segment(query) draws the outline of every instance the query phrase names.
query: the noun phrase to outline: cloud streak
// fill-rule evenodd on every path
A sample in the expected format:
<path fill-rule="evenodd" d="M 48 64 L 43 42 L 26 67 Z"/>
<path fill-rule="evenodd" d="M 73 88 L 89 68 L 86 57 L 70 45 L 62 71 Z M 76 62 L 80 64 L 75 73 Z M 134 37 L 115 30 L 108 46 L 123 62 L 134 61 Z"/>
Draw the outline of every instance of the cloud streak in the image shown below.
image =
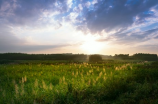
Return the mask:
<path fill-rule="evenodd" d="M 113 34 L 106 38 L 102 38 L 97 40 L 99 42 L 111 42 L 115 44 L 119 44 L 130 45 L 132 44 L 133 45 L 143 42 L 148 41 L 152 39 L 157 39 L 158 35 L 157 37 L 158 33 L 158 28 L 154 28 L 156 29 L 146 30 L 148 31 L 131 31 L 123 33 L 121 32 L 120 34 L 120 32 Z"/>
<path fill-rule="evenodd" d="M 54 50 L 58 48 L 65 47 L 68 45 L 5 45 L 1 46 L 0 44 L 1 49 L 0 47 L 0 52 L 27 52 L 40 51 L 50 49 L 54 49 Z"/>
<path fill-rule="evenodd" d="M 52 45 L 28 45 L 29 42 L 25 39 L 21 39 L 16 36 L 17 35 L 10 32 L 12 29 L 9 27 L 5 25 L 0 25 L 0 53 L 5 52 L 27 52 L 38 51 L 50 49 L 54 49 L 64 47 L 69 46 L 68 44 L 64 44 Z"/>

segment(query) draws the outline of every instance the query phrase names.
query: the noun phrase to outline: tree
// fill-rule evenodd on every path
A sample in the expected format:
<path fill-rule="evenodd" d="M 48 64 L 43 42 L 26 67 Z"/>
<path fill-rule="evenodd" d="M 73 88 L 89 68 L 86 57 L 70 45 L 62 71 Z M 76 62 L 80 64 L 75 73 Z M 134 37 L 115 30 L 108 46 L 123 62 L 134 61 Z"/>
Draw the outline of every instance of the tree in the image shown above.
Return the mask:
<path fill-rule="evenodd" d="M 97 62 L 102 61 L 102 57 L 100 55 L 94 54 L 96 55 L 90 55 L 89 58 L 89 62 Z"/>

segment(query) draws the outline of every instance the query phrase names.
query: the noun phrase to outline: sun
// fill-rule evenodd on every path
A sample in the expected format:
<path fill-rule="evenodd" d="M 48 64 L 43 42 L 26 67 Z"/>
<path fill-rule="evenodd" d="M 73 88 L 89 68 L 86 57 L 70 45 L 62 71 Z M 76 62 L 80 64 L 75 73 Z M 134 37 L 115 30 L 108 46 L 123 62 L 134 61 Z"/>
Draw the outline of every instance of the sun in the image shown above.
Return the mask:
<path fill-rule="evenodd" d="M 92 54 L 99 54 L 104 47 L 102 43 L 101 45 L 101 42 L 98 42 L 94 40 L 89 40 L 91 41 L 85 41 L 81 46 L 81 48 L 85 51 L 87 52 L 85 53 Z"/>

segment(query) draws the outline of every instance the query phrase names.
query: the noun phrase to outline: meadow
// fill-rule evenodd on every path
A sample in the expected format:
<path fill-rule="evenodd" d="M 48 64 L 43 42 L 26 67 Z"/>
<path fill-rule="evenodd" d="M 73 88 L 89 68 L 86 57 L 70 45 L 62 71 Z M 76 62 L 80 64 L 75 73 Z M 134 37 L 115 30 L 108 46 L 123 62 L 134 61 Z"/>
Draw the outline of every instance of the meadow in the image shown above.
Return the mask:
<path fill-rule="evenodd" d="M 59 61 L 61 62 L 53 61 L 22 61 L 24 62 L 19 61 L 11 63 L 5 64 L 0 64 L 0 104 L 158 104 L 158 62 L 134 61 L 109 60 L 98 63 L 79 62 L 75 62 Z"/>

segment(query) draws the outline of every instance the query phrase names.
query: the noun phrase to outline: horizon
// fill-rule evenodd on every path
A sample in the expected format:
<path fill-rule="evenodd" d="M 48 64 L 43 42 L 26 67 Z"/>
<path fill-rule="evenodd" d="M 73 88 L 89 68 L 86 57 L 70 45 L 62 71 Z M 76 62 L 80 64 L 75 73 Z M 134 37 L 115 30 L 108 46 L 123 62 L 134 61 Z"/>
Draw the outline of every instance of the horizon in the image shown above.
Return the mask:
<path fill-rule="evenodd" d="M 2 0 L 0 3 L 0 53 L 16 53 L 39 54 L 70 53 L 68 52 L 79 54 L 77 53 L 91 54 L 114 55 L 117 53 L 123 54 L 127 54 L 131 55 L 137 53 L 145 53 L 158 54 L 158 0 L 123 0 L 119 1 L 113 0 L 52 0 L 39 0 L 41 1 L 33 0 Z"/>
<path fill-rule="evenodd" d="M 98 55 L 109 56 L 122 55 L 127 55 L 131 56 L 135 54 L 148 54 L 153 55 L 153 54 L 158 56 L 158 54 L 154 53 L 137 53 L 131 54 L 125 53 L 127 54 L 117 53 L 112 55 L 110 54 L 96 54 L 98 53 L 93 54 L 79 53 L 47 53 L 49 54 L 43 53 L 38 53 L 43 55 L 46 54 L 44 55 L 57 54 L 70 55 L 83 55 L 81 54 L 86 55 Z M 37 53 L 28 53 L 14 52 L 16 53 L 12 52 L 14 53 L 10 52 L 12 53 L 9 52 L 7 53 L 1 53 L 0 54 L 8 54 L 8 53 L 11 54 L 30 54 L 34 55 L 35 54 L 39 54 Z"/>

